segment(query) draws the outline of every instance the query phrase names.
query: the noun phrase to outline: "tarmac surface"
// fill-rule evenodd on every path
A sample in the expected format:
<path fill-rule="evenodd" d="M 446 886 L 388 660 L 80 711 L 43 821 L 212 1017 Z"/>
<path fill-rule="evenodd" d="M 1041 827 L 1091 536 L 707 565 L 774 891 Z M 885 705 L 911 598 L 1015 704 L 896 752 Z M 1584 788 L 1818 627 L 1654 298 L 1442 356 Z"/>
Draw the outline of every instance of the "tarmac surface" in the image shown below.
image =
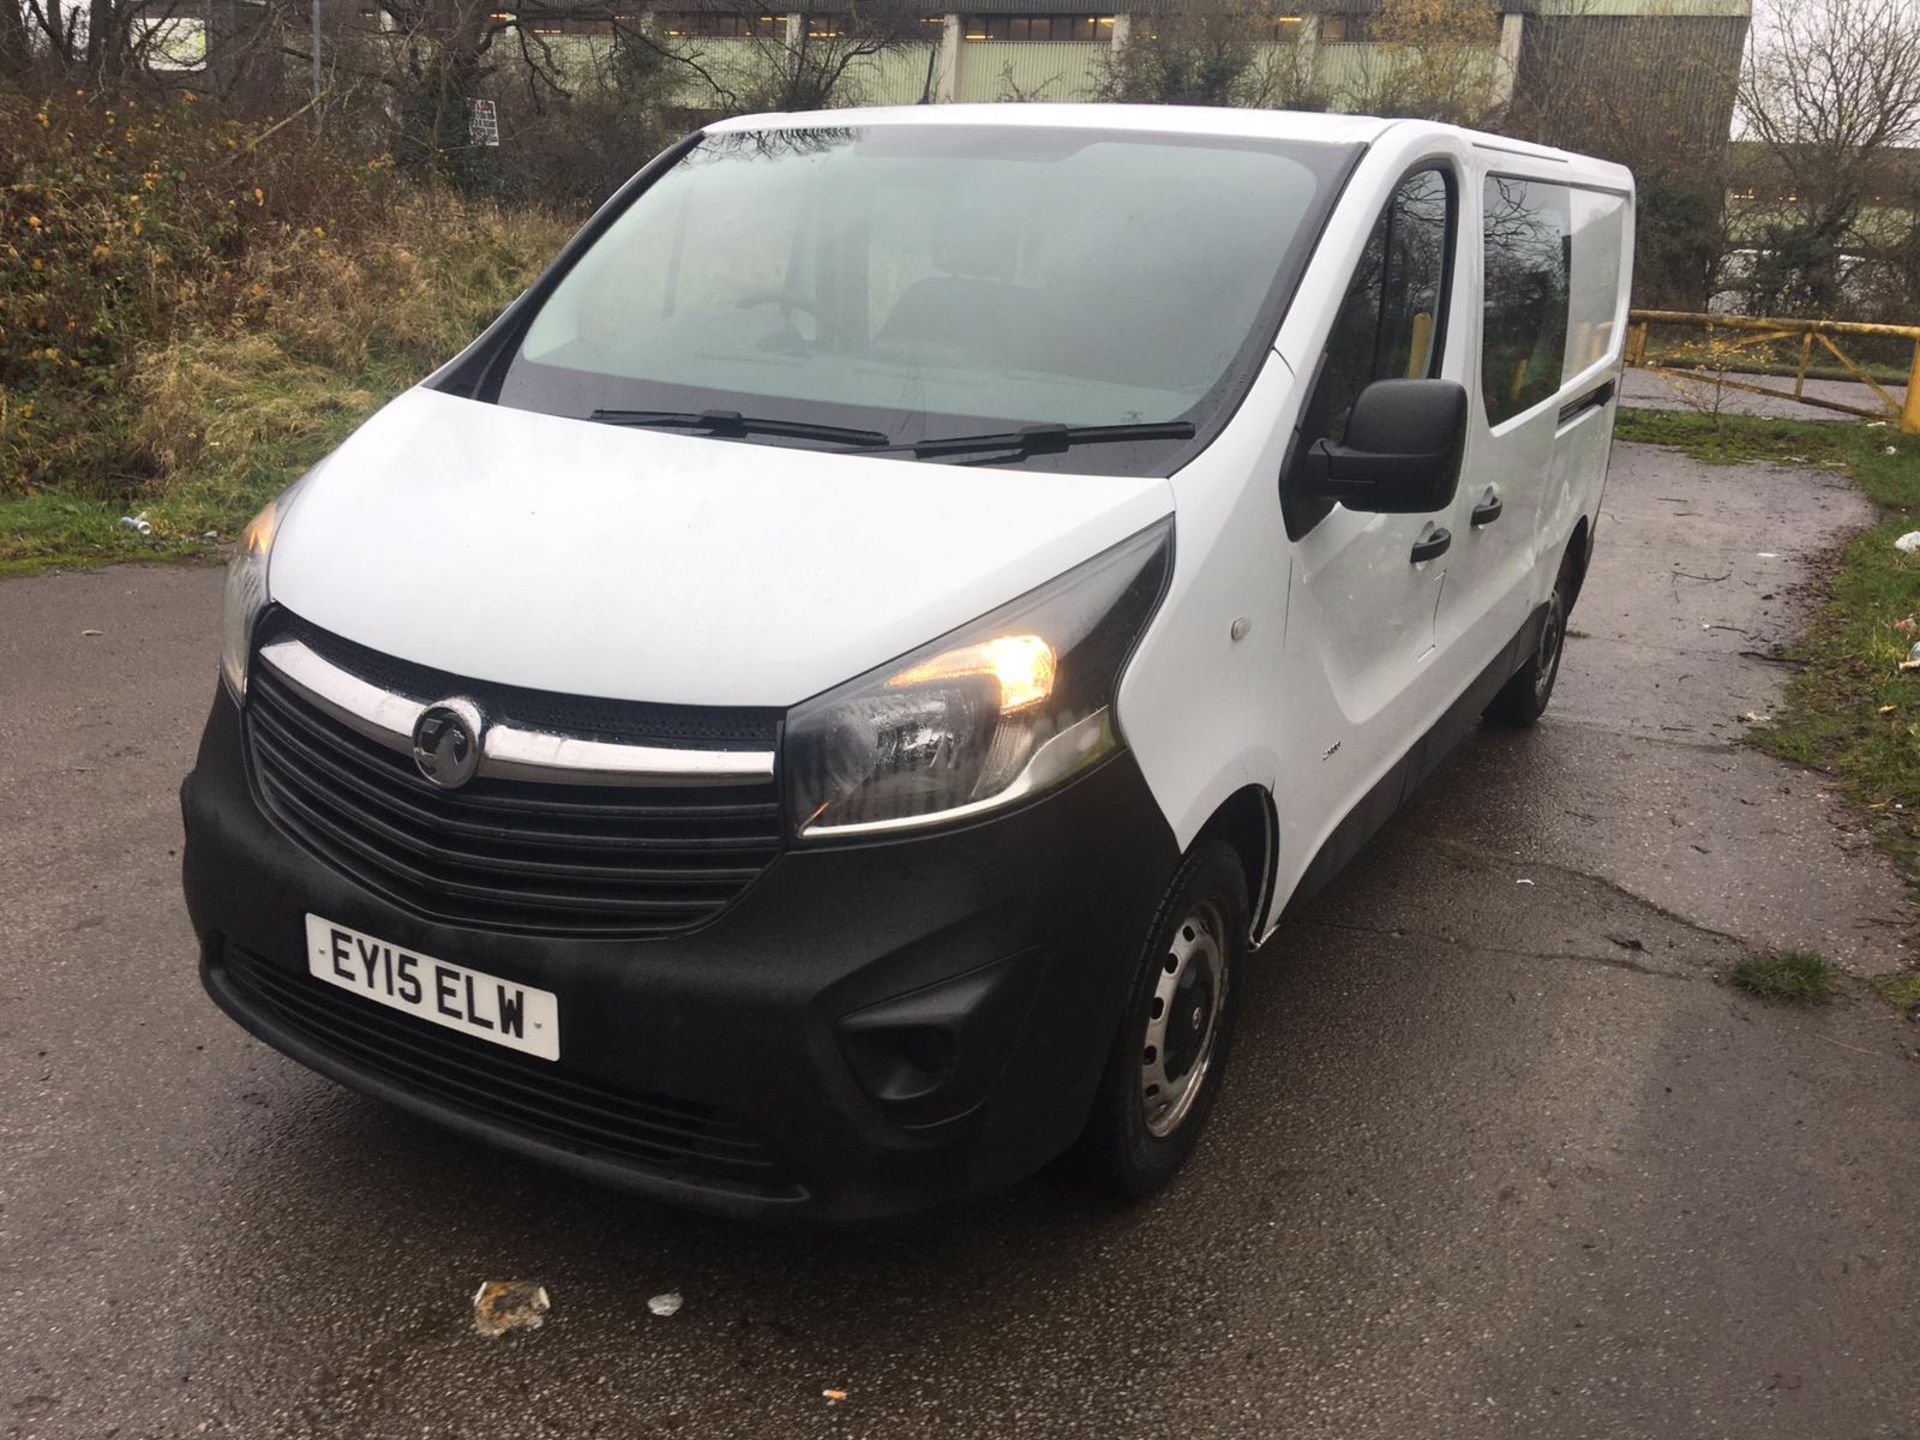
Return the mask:
<path fill-rule="evenodd" d="M 1794 377 L 1729 372 L 1726 379 L 1789 394 L 1762 395 L 1728 386 L 1716 386 L 1711 375 L 1668 375 L 1637 369 L 1625 370 L 1620 387 L 1623 401 L 1637 408 L 1698 411 L 1718 409 L 1721 413 L 1804 420 L 1845 420 L 1845 413 L 1796 401 L 1790 396 L 1795 384 Z M 1886 403 L 1868 386 L 1857 382 L 1813 377 L 1805 380 L 1803 392 L 1807 396 L 1877 413 Z M 1882 388 L 1893 403 L 1904 403 L 1906 386 L 1892 383 Z"/>
<path fill-rule="evenodd" d="M 853 1236 L 768 1233 L 658 1210 L 452 1138 L 319 1079 L 246 1037 L 202 996 L 178 889 L 177 787 L 213 693 L 218 573 L 128 567 L 0 583 L 0 1437 L 25 1437 L 959 1437 L 1897 1437 L 1920 1433 L 1920 1258 L 1911 1242 L 1919 1182 L 1920 1032 L 1855 981 L 1820 1009 L 1770 1007 L 1724 984 L 1741 957 L 1777 945 L 1817 948 L 1860 976 L 1902 965 L 1915 918 L 1901 885 L 1817 779 L 1742 747 L 1741 733 L 1776 702 L 1785 667 L 1764 657 L 1803 621 L 1808 567 L 1868 514 L 1844 480 L 1766 467 L 1704 469 L 1665 452 L 1621 445 L 1555 708 L 1530 733 L 1477 732 L 1352 867 L 1251 964 L 1232 1074 L 1195 1164 L 1157 1204 L 1116 1211 L 1051 1172 L 960 1215 Z M 470 1298 L 483 1279 L 537 1280 L 553 1297 L 545 1328 L 489 1339 L 473 1333 Z M 648 1297 L 682 1293 L 677 1316 L 652 1316 Z"/>

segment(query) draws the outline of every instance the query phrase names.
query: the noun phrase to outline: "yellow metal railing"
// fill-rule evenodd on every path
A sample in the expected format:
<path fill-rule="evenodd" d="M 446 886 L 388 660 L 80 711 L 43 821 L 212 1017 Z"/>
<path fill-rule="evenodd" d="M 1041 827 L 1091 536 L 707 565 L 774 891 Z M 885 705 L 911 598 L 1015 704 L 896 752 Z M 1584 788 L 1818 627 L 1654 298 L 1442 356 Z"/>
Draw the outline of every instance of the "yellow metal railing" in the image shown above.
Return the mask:
<path fill-rule="evenodd" d="M 1853 415 L 1895 421 L 1904 433 L 1920 433 L 1920 327 L 1845 321 L 1787 319 L 1647 310 L 1630 311 L 1626 361 L 1631 366 L 1662 374 L 1697 377 L 1708 371 L 1717 385 Z M 1903 339 L 1912 345 L 1912 360 L 1904 400 L 1897 400 L 1862 365 L 1843 351 L 1836 338 L 1853 336 Z M 1794 389 L 1788 391 L 1726 376 L 1742 352 L 1798 338 Z M 1805 384 L 1817 341 L 1853 378 L 1873 392 L 1881 404 L 1870 407 L 1805 394 Z M 1649 353 L 1649 331 L 1653 326 L 1702 330 L 1714 344 L 1713 364 L 1668 364 L 1681 355 L 1668 352 Z"/>

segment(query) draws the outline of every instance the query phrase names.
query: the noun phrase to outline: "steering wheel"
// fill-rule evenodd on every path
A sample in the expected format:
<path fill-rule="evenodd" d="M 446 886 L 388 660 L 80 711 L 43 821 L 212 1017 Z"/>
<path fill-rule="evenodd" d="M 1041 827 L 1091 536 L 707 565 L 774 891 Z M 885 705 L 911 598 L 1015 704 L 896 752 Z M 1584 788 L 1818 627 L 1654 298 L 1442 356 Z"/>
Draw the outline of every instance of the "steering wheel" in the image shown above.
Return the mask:
<path fill-rule="evenodd" d="M 771 288 L 753 290 L 736 302 L 736 308 L 745 309 L 772 304 L 779 304 L 798 309 L 810 315 L 824 327 L 830 323 L 824 306 L 818 299 L 802 295 L 794 291 Z"/>

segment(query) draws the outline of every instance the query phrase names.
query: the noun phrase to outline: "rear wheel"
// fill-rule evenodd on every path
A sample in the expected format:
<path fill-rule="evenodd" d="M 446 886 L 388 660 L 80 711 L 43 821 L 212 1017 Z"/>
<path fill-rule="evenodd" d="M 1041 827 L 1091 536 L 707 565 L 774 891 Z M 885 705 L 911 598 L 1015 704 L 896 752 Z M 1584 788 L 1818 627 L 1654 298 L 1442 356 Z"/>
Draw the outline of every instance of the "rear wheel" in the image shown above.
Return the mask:
<path fill-rule="evenodd" d="M 1193 1150 L 1218 1091 L 1229 1048 L 1237 1002 L 1236 972 L 1246 947 L 1247 899 L 1244 875 L 1235 852 L 1222 841 L 1201 841 L 1180 867 L 1153 923 L 1081 1145 L 1082 1158 L 1101 1187 L 1128 1198 L 1145 1198 L 1162 1189 Z"/>
<path fill-rule="evenodd" d="M 1510 726 L 1523 727 L 1535 724 L 1550 703 L 1562 656 L 1572 592 L 1572 571 L 1564 563 L 1550 596 L 1534 652 L 1489 704 L 1484 713 L 1487 719 Z"/>

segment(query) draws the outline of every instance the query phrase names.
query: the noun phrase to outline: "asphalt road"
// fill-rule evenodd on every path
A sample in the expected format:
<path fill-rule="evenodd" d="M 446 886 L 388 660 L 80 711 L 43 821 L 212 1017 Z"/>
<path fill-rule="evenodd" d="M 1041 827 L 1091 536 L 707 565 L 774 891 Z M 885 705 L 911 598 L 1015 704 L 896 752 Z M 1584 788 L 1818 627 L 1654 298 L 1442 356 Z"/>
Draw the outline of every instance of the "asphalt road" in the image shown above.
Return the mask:
<path fill-rule="evenodd" d="M 1790 397 L 1795 378 L 1729 371 L 1728 379 L 1787 394 L 1762 395 L 1728 387 L 1717 387 L 1711 374 L 1673 376 L 1631 368 L 1622 375 L 1621 394 L 1634 407 L 1665 410 L 1699 410 L 1717 407 L 1722 413 L 1805 420 L 1836 420 L 1843 416 L 1824 407 L 1799 403 Z M 1874 410 L 1886 403 L 1866 385 L 1847 380 L 1808 378 L 1803 394 L 1865 410 Z M 1882 387 L 1894 404 L 1904 403 L 1906 387 L 1898 383 Z"/>
<path fill-rule="evenodd" d="M 1853 983 L 1840 1001 L 1811 1013 L 1756 1003 L 1723 984 L 1729 966 L 1756 947 L 1806 943 L 1865 973 L 1899 964 L 1913 919 L 1900 886 L 1814 781 L 1738 746 L 1743 717 L 1772 705 L 1782 668 L 1751 656 L 1793 631 L 1808 559 L 1865 515 L 1832 475 L 1691 467 L 1664 454 L 1622 446 L 1556 709 L 1535 732 L 1478 735 L 1253 968 L 1231 1082 L 1191 1173 L 1156 1205 L 1115 1212 L 1049 1174 L 959 1217 L 856 1236 L 771 1235 L 658 1210 L 457 1141 L 321 1081 L 248 1039 L 201 996 L 177 888 L 176 789 L 212 691 L 218 576 L 206 570 L 122 569 L 0 583 L 0 1428 L 4 1436 L 915 1437 L 1896 1437 L 1920 1432 L 1920 1262 L 1912 1245 L 1920 1032 Z M 468 1299 L 483 1278 L 538 1279 L 554 1298 L 546 1328 L 491 1341 L 472 1334 Z M 646 1298 L 673 1289 L 686 1297 L 677 1317 L 652 1317 Z"/>

